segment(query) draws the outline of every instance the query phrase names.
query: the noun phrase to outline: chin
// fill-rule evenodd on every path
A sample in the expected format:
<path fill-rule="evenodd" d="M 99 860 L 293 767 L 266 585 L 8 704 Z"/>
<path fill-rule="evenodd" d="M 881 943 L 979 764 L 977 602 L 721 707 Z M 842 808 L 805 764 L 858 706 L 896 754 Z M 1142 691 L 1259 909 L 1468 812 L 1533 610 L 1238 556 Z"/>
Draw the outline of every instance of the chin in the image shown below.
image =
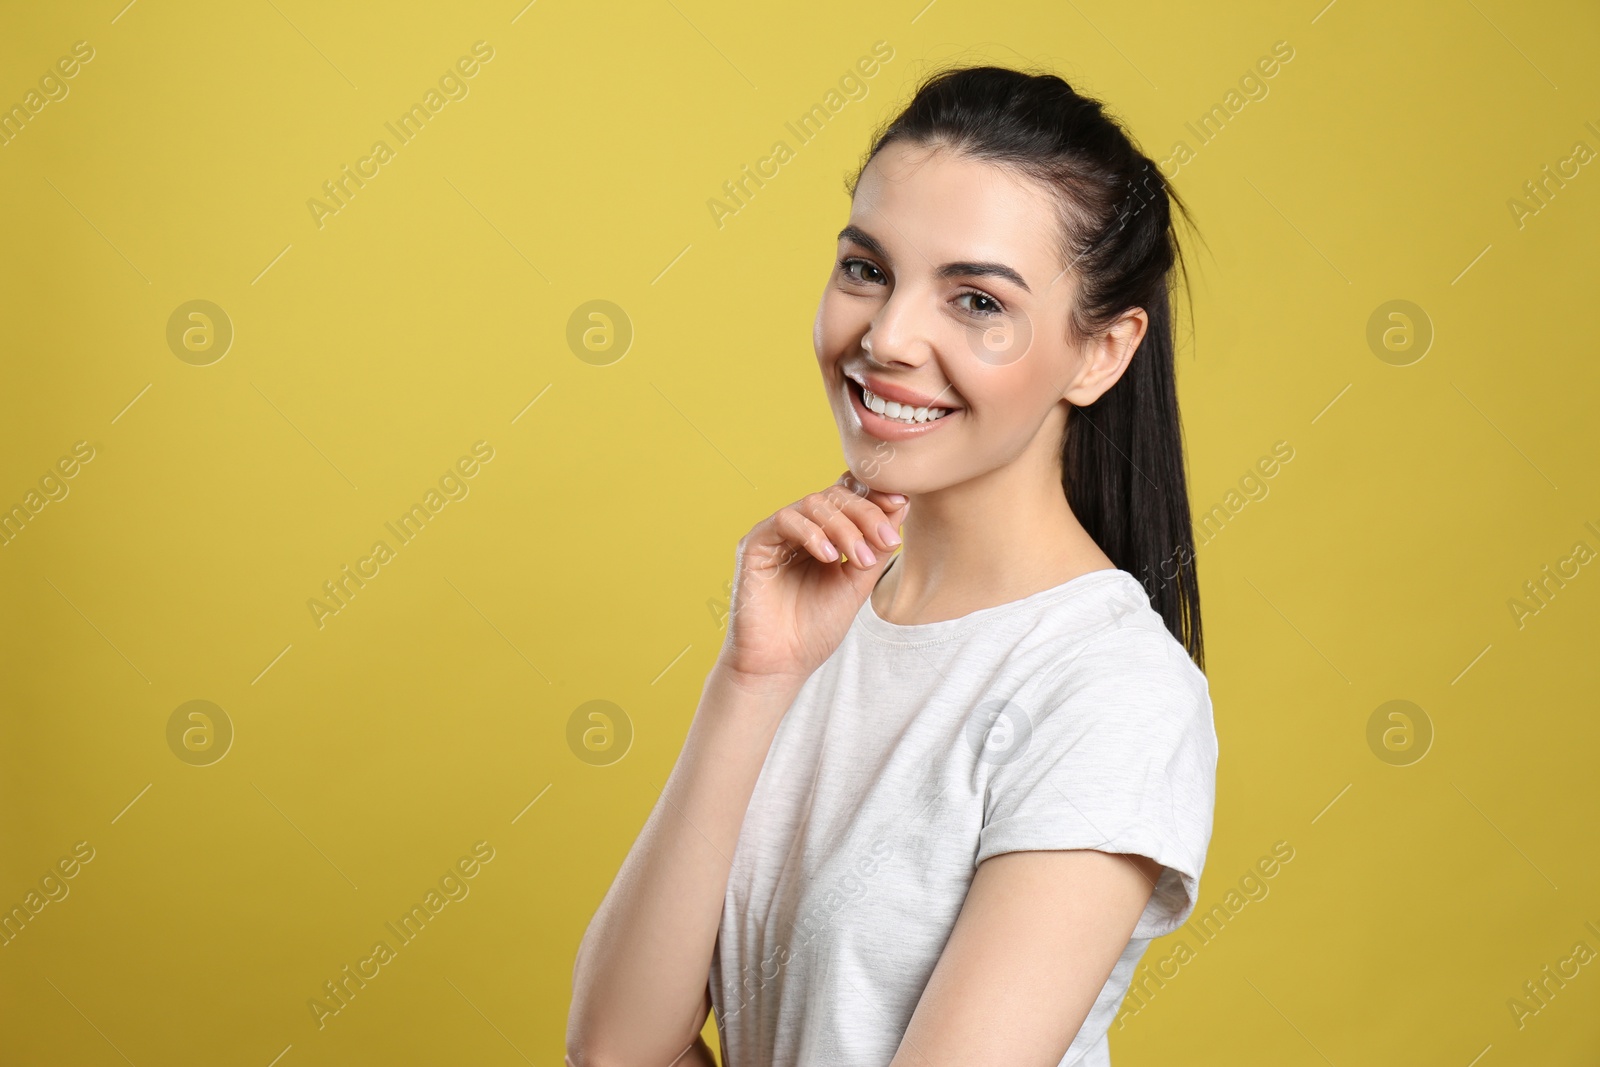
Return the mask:
<path fill-rule="evenodd" d="M 913 490 L 906 487 L 904 473 L 891 470 L 893 453 L 886 448 L 880 453 L 869 448 L 849 455 L 847 466 L 857 480 L 871 489 L 880 492 L 910 494 Z"/>

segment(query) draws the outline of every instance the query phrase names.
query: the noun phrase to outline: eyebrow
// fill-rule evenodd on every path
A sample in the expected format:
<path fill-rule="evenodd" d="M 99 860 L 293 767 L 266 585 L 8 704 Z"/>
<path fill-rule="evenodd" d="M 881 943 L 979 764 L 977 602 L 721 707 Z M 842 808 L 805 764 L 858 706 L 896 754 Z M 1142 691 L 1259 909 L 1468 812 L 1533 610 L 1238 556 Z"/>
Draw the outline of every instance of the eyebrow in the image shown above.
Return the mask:
<path fill-rule="evenodd" d="M 995 262 L 958 261 L 944 264 L 936 268 L 936 276 L 942 279 L 965 277 L 998 277 L 1011 282 L 1031 295 L 1031 289 L 1019 273 L 1011 267 Z M 891 259 L 883 245 L 876 238 L 854 225 L 848 225 L 837 234 L 839 239 L 852 241 L 886 262 Z"/>

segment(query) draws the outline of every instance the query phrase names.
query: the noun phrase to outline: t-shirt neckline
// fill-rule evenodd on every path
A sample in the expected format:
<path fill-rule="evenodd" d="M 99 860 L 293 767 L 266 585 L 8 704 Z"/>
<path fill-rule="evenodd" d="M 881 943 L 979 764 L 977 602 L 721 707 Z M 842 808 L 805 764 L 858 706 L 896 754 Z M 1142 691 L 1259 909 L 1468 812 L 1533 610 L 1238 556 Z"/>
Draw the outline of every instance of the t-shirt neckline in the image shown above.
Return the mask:
<path fill-rule="evenodd" d="M 896 624 L 883 619 L 875 612 L 870 591 L 858 613 L 857 626 L 881 641 L 899 645 L 922 645 L 941 642 L 958 636 L 983 623 L 1010 613 L 1055 601 L 1088 586 L 1122 578 L 1136 581 L 1130 573 L 1118 568 L 1104 568 L 1086 572 L 1064 582 L 1016 600 L 976 610 L 953 619 L 916 624 Z M 879 584 L 901 557 L 898 552 L 878 578 Z"/>

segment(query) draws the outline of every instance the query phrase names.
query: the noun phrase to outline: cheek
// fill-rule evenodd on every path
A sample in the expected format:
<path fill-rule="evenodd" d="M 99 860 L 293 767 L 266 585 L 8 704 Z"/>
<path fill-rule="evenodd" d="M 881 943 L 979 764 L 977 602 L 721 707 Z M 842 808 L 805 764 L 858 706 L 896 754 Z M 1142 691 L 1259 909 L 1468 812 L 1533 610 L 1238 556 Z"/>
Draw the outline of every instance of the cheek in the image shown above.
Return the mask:
<path fill-rule="evenodd" d="M 954 382 L 969 404 L 987 425 L 986 431 L 998 434 L 1001 440 L 1030 437 L 1048 413 L 1051 406 L 1047 398 L 1052 385 L 1047 376 L 1031 373 L 1023 361 L 1009 367 L 994 369 L 989 373 Z"/>
<path fill-rule="evenodd" d="M 853 337 L 858 336 L 864 327 L 853 322 L 851 302 L 840 300 L 839 295 L 830 288 L 821 297 L 813 327 L 813 343 L 815 351 L 820 361 L 835 360 L 851 346 Z"/>

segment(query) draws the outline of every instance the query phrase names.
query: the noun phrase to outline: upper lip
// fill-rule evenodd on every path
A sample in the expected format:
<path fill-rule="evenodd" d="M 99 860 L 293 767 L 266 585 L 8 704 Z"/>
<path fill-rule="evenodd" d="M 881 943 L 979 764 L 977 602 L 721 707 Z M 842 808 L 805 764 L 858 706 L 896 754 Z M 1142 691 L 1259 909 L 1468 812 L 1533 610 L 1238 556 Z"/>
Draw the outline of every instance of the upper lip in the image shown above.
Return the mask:
<path fill-rule="evenodd" d="M 959 405 L 946 401 L 942 401 L 852 370 L 845 372 L 846 376 L 887 401 L 892 401 L 915 408 L 925 407 L 947 409 L 957 409 Z"/>

